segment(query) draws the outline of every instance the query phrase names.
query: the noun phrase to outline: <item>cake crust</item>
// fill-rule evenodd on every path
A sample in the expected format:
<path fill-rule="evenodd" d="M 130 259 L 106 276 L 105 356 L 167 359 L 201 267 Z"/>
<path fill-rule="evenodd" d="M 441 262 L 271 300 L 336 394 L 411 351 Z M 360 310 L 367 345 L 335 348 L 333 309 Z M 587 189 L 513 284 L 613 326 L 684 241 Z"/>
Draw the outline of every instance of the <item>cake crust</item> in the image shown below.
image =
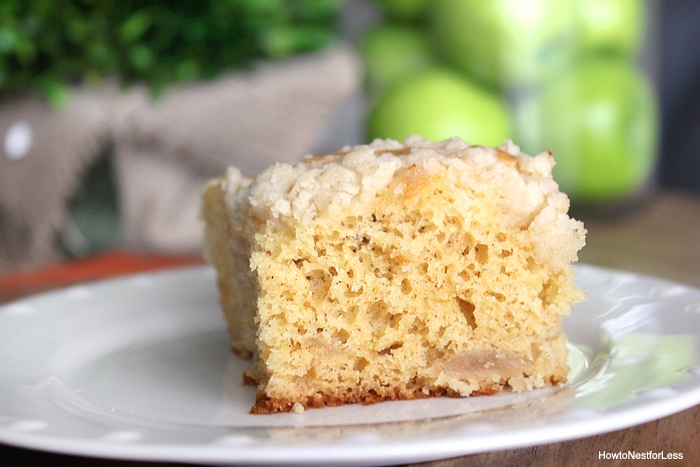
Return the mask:
<path fill-rule="evenodd" d="M 207 186 L 203 198 L 206 255 L 217 271 L 221 300 L 236 354 L 253 357 L 244 381 L 257 385 L 258 394 L 251 413 L 297 412 L 307 408 L 442 396 L 457 397 L 494 394 L 507 387 L 517 392 L 566 382 L 568 373 L 566 340 L 560 321 L 583 296 L 574 281 L 572 264 L 586 241 L 584 225 L 568 216 L 568 200 L 550 176 L 554 161 L 550 152 L 528 157 L 510 142 L 498 148 L 471 146 L 457 138 L 435 143 L 411 136 L 402 143 L 384 139 L 328 155 L 307 158 L 294 165 L 276 164 L 253 179 L 233 169 Z"/>

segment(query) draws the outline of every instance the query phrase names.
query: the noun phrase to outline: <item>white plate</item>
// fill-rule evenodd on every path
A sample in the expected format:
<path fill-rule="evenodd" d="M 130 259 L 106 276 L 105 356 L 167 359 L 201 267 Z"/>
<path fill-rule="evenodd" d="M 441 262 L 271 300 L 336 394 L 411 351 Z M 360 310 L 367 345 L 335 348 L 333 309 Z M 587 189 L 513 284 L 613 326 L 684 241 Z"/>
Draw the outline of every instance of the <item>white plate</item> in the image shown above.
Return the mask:
<path fill-rule="evenodd" d="M 588 436 L 632 426 L 686 409 L 700 402 L 700 290 L 653 278 L 582 265 L 577 267 L 577 279 L 589 296 L 564 322 L 571 344 L 571 382 L 564 388 L 463 399 L 446 398 L 309 410 L 302 414 L 248 415 L 255 391 L 239 383 L 246 363 L 231 355 L 217 296 L 214 272 L 208 266 L 138 275 L 48 293 L 0 307 L 0 442 L 40 450 L 130 460 L 176 461 L 209 464 L 311 464 L 379 465 L 426 461 L 486 451 L 530 446 Z"/>

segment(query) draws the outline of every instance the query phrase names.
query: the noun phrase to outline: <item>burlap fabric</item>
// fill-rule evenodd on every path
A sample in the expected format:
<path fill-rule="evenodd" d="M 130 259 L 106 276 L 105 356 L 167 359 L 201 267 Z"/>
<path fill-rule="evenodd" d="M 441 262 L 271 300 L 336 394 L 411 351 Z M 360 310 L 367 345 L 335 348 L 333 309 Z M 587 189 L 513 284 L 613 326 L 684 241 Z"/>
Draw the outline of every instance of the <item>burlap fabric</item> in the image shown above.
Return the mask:
<path fill-rule="evenodd" d="M 336 144 L 356 144 L 357 132 L 337 125 L 339 115 L 358 94 L 362 75 L 359 62 L 350 48 L 340 45 L 318 53 L 296 57 L 282 62 L 260 63 L 250 70 L 233 72 L 210 82 L 171 87 L 163 99 L 154 101 L 146 88 L 136 87 L 124 90 L 109 84 L 96 89 L 74 88 L 68 107 L 58 112 L 48 109 L 40 99 L 27 96 L 6 99 L 0 103 L 0 138 L 14 124 L 21 122 L 31 129 L 31 144 L 26 154 L 19 158 L 6 153 L 0 157 L 0 272 L 20 268 L 28 268 L 62 259 L 65 253 L 60 239 L 71 223 L 70 202 L 80 185 L 86 170 L 108 147 L 118 195 L 120 238 L 121 246 L 139 251 L 170 253 L 194 253 L 199 252 L 202 226 L 198 218 L 200 194 L 206 181 L 233 164 L 250 175 L 277 161 L 293 162 L 305 155 L 335 149 Z"/>

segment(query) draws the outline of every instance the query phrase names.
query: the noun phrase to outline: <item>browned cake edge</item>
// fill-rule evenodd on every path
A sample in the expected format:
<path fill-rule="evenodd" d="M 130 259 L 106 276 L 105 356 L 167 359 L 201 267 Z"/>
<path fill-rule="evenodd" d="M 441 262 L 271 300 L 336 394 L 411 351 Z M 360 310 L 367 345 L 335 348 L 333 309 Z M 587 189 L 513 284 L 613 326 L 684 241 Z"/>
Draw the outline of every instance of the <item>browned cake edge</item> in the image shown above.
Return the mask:
<path fill-rule="evenodd" d="M 360 403 L 364 405 L 368 405 L 388 401 L 424 399 L 438 397 L 460 398 L 478 396 L 489 396 L 502 392 L 507 385 L 490 382 L 483 382 L 479 388 L 473 391 L 467 396 L 448 388 L 442 388 L 427 390 L 421 388 L 413 390 L 403 390 L 397 387 L 387 389 L 381 394 L 372 388 L 367 394 L 347 393 L 330 394 L 318 393 L 312 397 L 308 397 L 302 402 L 295 403 L 285 398 L 269 398 L 263 393 L 257 392 L 255 405 L 250 410 L 250 414 L 262 414 L 285 413 L 296 411 L 299 404 L 304 409 L 329 407 Z M 548 381 L 551 386 L 566 383 L 566 378 L 561 379 L 554 375 L 550 375 Z M 244 384 L 253 385 L 257 384 L 253 379 L 244 377 Z"/>

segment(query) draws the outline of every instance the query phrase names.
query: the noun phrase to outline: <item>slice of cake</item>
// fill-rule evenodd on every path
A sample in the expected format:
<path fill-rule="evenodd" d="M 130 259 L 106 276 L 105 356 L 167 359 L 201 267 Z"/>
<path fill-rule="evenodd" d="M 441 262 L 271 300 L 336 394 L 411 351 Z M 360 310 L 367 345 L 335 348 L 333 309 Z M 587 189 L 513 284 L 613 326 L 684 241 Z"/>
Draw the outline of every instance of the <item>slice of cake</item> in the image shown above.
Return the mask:
<path fill-rule="evenodd" d="M 410 136 L 404 143 L 383 139 L 328 155 L 308 158 L 294 165 L 276 164 L 252 179 L 233 169 L 209 183 L 203 196 L 206 256 L 216 269 L 222 304 L 236 354 L 253 359 L 244 379 L 258 387 L 253 413 L 300 411 L 306 408 L 445 395 L 460 397 L 493 394 L 506 387 L 520 391 L 567 382 L 567 344 L 560 321 L 584 295 L 575 284 L 572 264 L 586 241 L 583 224 L 567 216 L 569 201 L 550 176 L 555 161 L 549 152 L 531 158 L 509 142 L 498 148 L 471 146 L 457 138 L 434 143 Z"/>

